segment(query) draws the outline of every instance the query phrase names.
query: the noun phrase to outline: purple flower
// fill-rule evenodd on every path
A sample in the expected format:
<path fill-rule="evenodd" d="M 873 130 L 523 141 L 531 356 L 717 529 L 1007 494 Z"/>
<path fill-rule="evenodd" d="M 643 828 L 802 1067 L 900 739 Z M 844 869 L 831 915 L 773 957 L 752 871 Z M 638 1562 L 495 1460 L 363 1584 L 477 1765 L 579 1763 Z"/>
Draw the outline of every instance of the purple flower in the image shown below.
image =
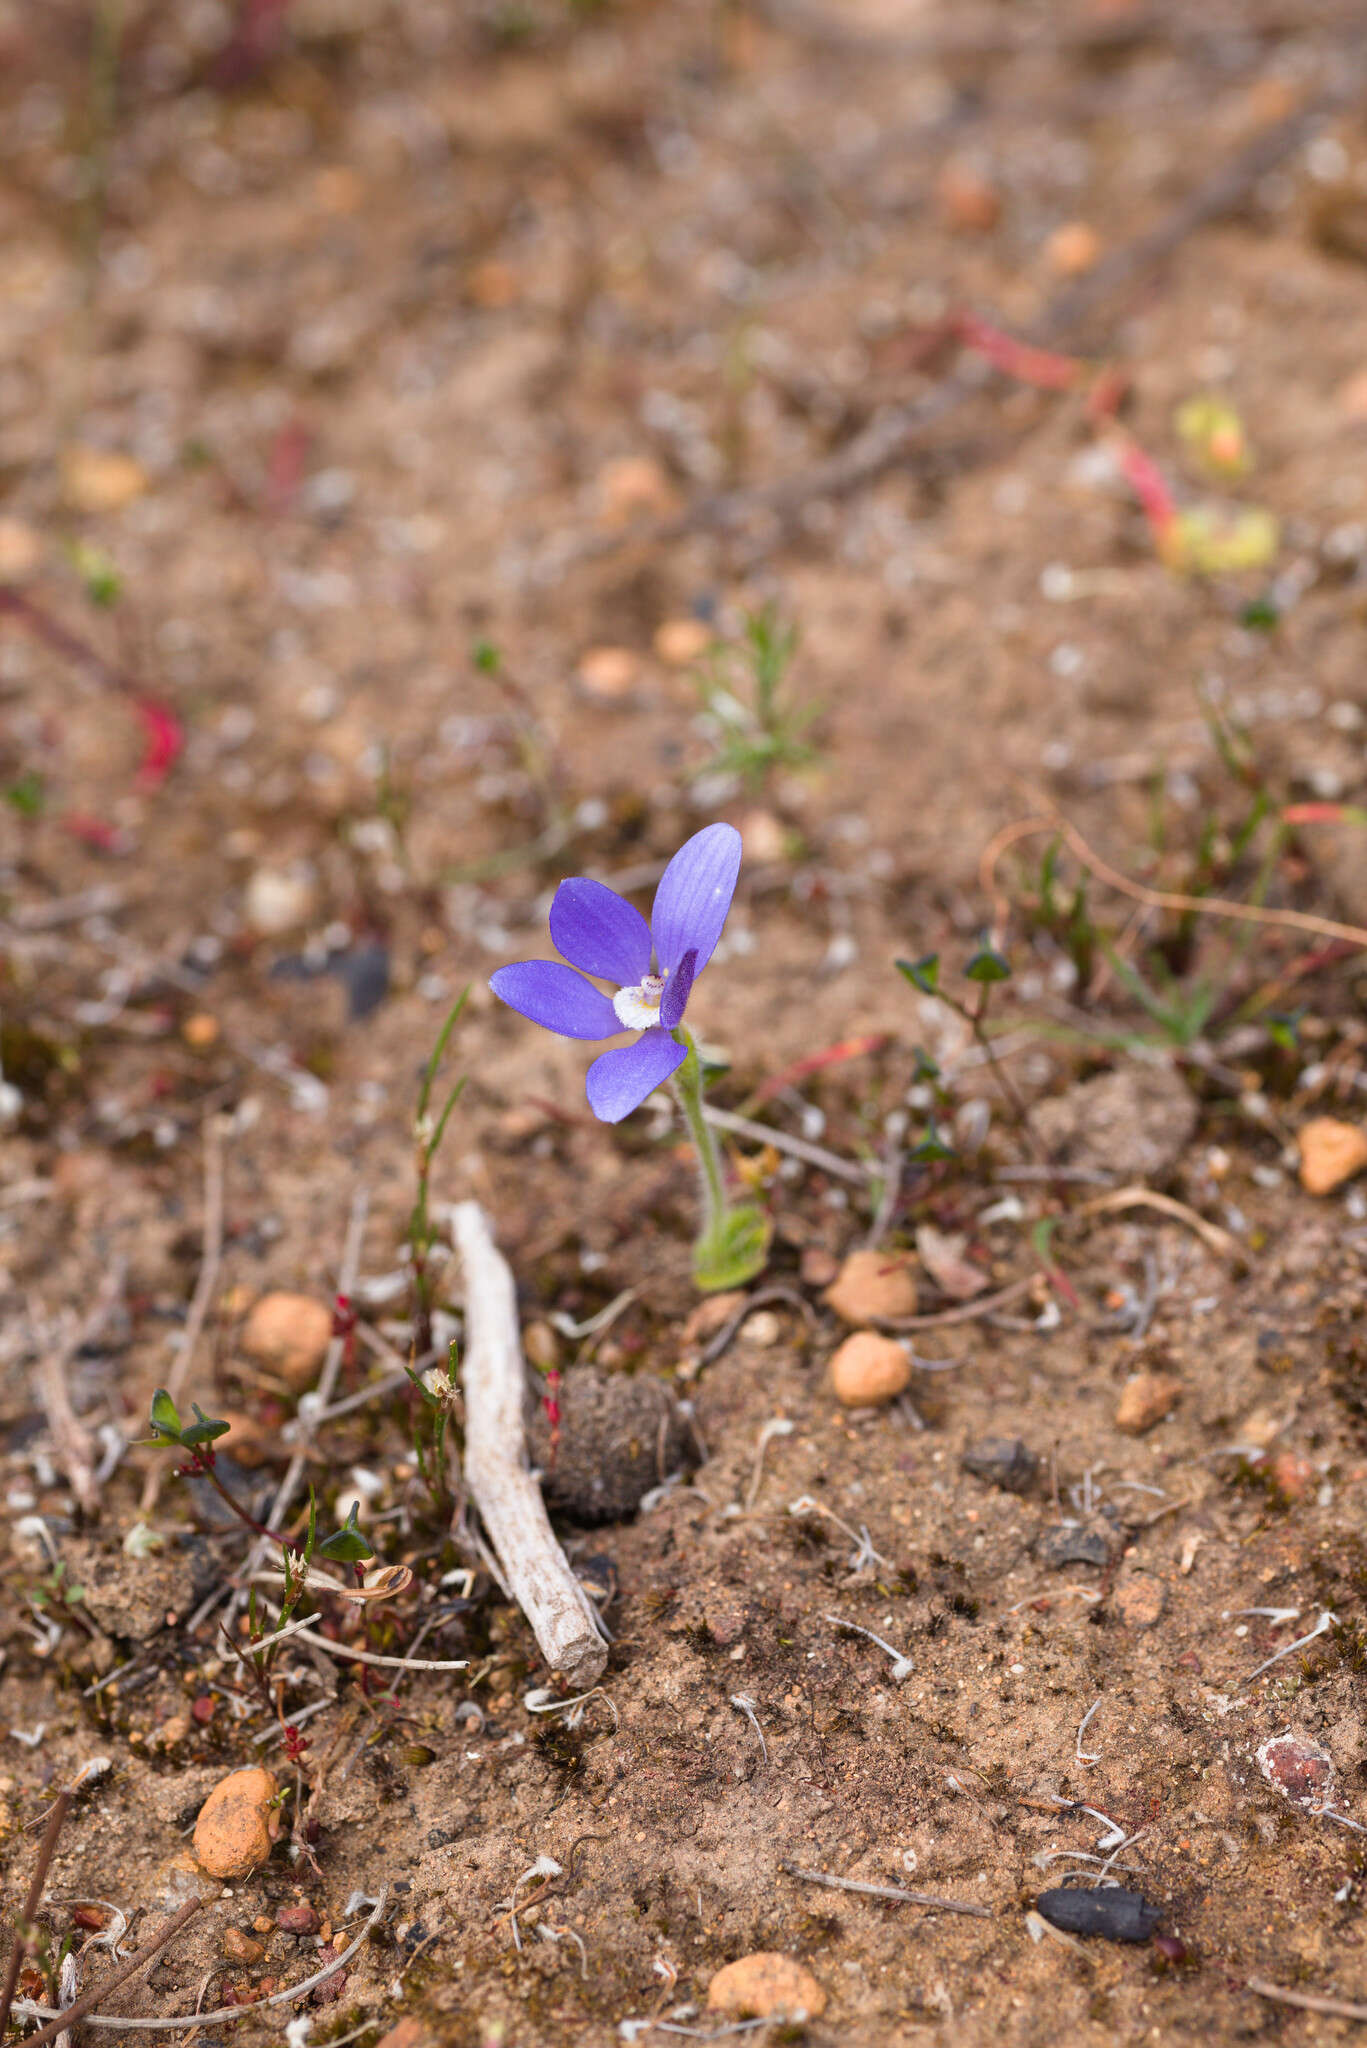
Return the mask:
<path fill-rule="evenodd" d="M 729 912 L 741 861 L 741 837 L 734 827 L 718 822 L 697 833 L 673 856 L 658 886 L 649 927 L 635 907 L 605 885 L 584 877 L 561 881 L 548 917 L 552 942 L 569 965 L 539 959 L 496 970 L 489 985 L 504 1002 L 530 1020 L 568 1039 L 601 1040 L 628 1029 L 639 1033 L 633 1044 L 601 1054 L 589 1067 L 586 1084 L 589 1103 L 598 1119 L 613 1123 L 626 1117 L 681 1065 L 688 1050 L 671 1035 L 681 1022 L 694 983 L 715 950 Z M 609 998 L 584 976 L 594 976 L 618 985 Z"/>

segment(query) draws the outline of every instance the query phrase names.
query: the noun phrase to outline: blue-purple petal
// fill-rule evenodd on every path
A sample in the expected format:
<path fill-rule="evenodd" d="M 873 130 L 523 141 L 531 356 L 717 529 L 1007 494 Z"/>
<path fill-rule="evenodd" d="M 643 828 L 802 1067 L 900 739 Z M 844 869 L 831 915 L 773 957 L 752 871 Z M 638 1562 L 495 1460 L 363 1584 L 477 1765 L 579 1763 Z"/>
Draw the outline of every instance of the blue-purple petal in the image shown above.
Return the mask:
<path fill-rule="evenodd" d="M 682 1020 L 696 973 L 697 955 L 695 950 L 689 949 L 668 977 L 660 1005 L 660 1024 L 667 1030 L 673 1031 Z"/>
<path fill-rule="evenodd" d="M 629 902 L 605 885 L 582 876 L 560 882 L 549 913 L 550 934 L 557 951 L 574 966 L 589 974 L 611 980 L 622 986 L 636 985 L 650 970 L 651 934 L 644 918 Z"/>
<path fill-rule="evenodd" d="M 490 986 L 500 999 L 529 1020 L 569 1039 L 598 1040 L 618 1034 L 622 1028 L 607 997 L 571 968 L 558 962 L 535 960 L 502 967 L 490 977 Z"/>
<path fill-rule="evenodd" d="M 688 951 L 697 951 L 695 973 L 700 973 L 710 958 L 723 929 L 738 878 L 742 847 L 740 833 L 726 823 L 715 823 L 690 838 L 672 858 L 659 884 L 652 913 L 651 929 L 661 970 L 671 975 Z"/>
<path fill-rule="evenodd" d="M 586 1080 L 588 1101 L 596 1117 L 612 1124 L 628 1116 L 683 1063 L 687 1049 L 675 1042 L 668 1032 L 659 1027 L 650 1027 L 631 1045 L 602 1054 L 590 1064 Z"/>

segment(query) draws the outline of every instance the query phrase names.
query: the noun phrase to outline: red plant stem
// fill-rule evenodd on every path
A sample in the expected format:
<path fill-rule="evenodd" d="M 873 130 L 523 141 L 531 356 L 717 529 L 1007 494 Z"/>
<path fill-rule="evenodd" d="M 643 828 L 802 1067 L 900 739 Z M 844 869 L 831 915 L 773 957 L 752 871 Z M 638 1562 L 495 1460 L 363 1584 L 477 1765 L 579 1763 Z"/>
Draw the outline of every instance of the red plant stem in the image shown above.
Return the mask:
<path fill-rule="evenodd" d="M 972 313 L 961 313 L 952 320 L 952 327 L 962 344 L 982 356 L 1004 374 L 1040 389 L 1063 390 L 1075 387 L 1086 373 L 1087 367 L 1081 360 L 1023 343 Z"/>
<path fill-rule="evenodd" d="M 788 1087 L 830 1066 L 843 1063 L 879 1051 L 887 1041 L 887 1034 L 873 1033 L 842 1041 L 801 1059 L 763 1083 L 752 1096 L 749 1107 L 757 1108 Z"/>
<path fill-rule="evenodd" d="M 224 1485 L 210 1466 L 197 1456 L 195 1465 L 181 1469 L 187 1474 L 206 1478 L 233 1513 L 252 1532 L 277 1544 L 287 1553 L 294 1553 L 300 1547 L 251 1516 Z"/>
<path fill-rule="evenodd" d="M 1176 508 L 1168 485 L 1156 463 L 1128 434 L 1118 439 L 1117 448 L 1120 468 L 1138 500 L 1156 540 L 1161 543 L 1171 529 L 1176 519 Z"/>
<path fill-rule="evenodd" d="M 182 751 L 185 736 L 179 720 L 170 707 L 101 655 L 97 649 L 12 585 L 0 583 L 0 615 L 10 614 L 54 652 L 90 672 L 102 684 L 129 697 L 146 733 L 146 746 L 137 776 L 145 788 L 154 788 L 163 781 Z"/>

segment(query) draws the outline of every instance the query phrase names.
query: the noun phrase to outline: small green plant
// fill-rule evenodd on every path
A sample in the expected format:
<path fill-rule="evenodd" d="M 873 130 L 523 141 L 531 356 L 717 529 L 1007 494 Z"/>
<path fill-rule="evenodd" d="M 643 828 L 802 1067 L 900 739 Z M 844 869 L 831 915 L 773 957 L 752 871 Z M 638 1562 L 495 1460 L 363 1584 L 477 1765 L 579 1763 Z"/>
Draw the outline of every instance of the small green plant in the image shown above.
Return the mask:
<path fill-rule="evenodd" d="M 776 608 L 770 605 L 746 615 L 738 641 L 716 641 L 706 656 L 698 676 L 698 685 L 715 751 L 700 773 L 738 774 L 750 790 L 760 790 L 775 770 L 800 766 L 815 758 L 816 750 L 804 736 L 822 708 L 814 703 L 791 705 L 786 700 L 786 678 L 799 641 L 798 628 L 781 623 Z"/>
<path fill-rule="evenodd" d="M 1043 1156 L 1030 1121 L 1029 1110 L 998 1054 L 985 1025 L 993 987 L 1011 977 L 1011 968 L 1005 957 L 985 940 L 963 967 L 964 978 L 973 985 L 973 993 L 963 997 L 942 984 L 940 955 L 931 953 L 912 961 L 899 959 L 894 965 L 914 989 L 945 1004 L 968 1025 L 990 1068 L 1024 1142 L 1037 1159 Z M 921 1162 L 951 1158 L 953 1150 L 941 1139 L 933 1115 L 925 1137 L 910 1155 Z M 918 1047 L 916 1079 L 930 1081 L 942 1105 L 946 1099 L 937 1065 Z"/>
<path fill-rule="evenodd" d="M 69 543 L 67 550 L 72 565 L 81 581 L 88 601 L 97 609 L 112 609 L 117 605 L 122 589 L 122 579 L 116 564 L 104 550 L 85 540 L 77 540 Z"/>
<path fill-rule="evenodd" d="M 27 819 L 37 819 L 42 815 L 46 804 L 46 787 L 43 776 L 37 771 L 30 769 L 22 772 L 4 791 L 5 802 L 20 816 Z"/>
<path fill-rule="evenodd" d="M 465 1075 L 457 1077 L 438 1116 L 433 1120 L 430 1107 L 433 1087 L 453 1031 L 469 996 L 468 983 L 445 1019 L 423 1073 L 413 1127 L 415 1154 L 416 1193 L 407 1228 L 412 1294 L 412 1342 L 414 1358 L 424 1358 L 431 1349 L 433 1296 L 429 1265 L 436 1234 L 430 1215 L 430 1182 L 432 1168 L 452 1112 L 465 1086 Z"/>
<path fill-rule="evenodd" d="M 419 1397 L 411 1412 L 410 1438 L 419 1473 L 428 1492 L 435 1517 L 441 1525 L 449 1524 L 453 1505 L 447 1479 L 446 1435 L 452 1412 L 451 1405 L 458 1367 L 458 1348 L 454 1339 L 450 1345 L 447 1366 L 431 1375 L 431 1384 L 410 1367 L 405 1370 Z"/>
<path fill-rule="evenodd" d="M 44 1577 L 28 1596 L 33 1608 L 52 1614 L 71 1616 L 73 1609 L 85 1600 L 85 1589 L 73 1580 L 66 1560 L 57 1559 Z"/>
<path fill-rule="evenodd" d="M 291 1585 L 291 1572 L 298 1576 L 312 1555 L 358 1566 L 374 1555 L 372 1548 L 356 1525 L 356 1507 L 354 1503 L 344 1526 L 320 1543 L 316 1542 L 316 1508 L 311 1495 L 308 1525 L 304 1537 L 295 1541 L 253 1518 L 223 1483 L 216 1470 L 215 1442 L 230 1431 L 228 1422 L 206 1416 L 197 1403 L 192 1403 L 194 1421 L 184 1421 L 167 1389 L 156 1390 L 150 1408 L 151 1437 L 145 1441 L 156 1447 L 186 1452 L 188 1461 L 175 1467 L 179 1477 L 206 1479 L 243 1527 L 276 1545 L 284 1556 L 287 1594 Z"/>

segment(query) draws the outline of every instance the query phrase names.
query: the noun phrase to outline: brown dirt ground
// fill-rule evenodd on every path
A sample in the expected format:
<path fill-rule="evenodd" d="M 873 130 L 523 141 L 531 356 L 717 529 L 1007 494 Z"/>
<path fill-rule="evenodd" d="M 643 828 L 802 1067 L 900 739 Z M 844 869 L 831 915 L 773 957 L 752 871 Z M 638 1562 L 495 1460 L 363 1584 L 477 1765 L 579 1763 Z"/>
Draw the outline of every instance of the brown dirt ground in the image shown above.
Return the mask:
<path fill-rule="evenodd" d="M 541 1672 L 525 1625 L 485 1588 L 426 1643 L 471 1673 L 412 1679 L 386 1711 L 337 1663 L 290 1656 L 291 1709 L 330 1699 L 309 1726 L 316 1868 L 288 1853 L 225 1891 L 115 2010 L 167 2015 L 305 1971 L 313 1944 L 277 1934 L 257 1964 L 224 1962 L 222 1935 L 305 1895 L 340 1927 L 351 1892 L 391 1887 L 392 1912 L 308 2037 L 374 2039 L 405 2010 L 452 2044 L 609 2042 L 628 2018 L 699 2028 L 713 1972 L 754 1949 L 801 1955 L 829 1995 L 809 2042 L 1336 2041 L 1353 2023 L 1262 2003 L 1244 1979 L 1367 2000 L 1359 1835 L 1276 1797 L 1253 1752 L 1287 1726 L 1328 1748 L 1343 1814 L 1364 1819 L 1364 1233 L 1355 1196 L 1304 1196 L 1286 1148 L 1303 1114 L 1355 1101 L 1363 984 L 1340 959 L 1294 969 L 1308 1048 L 1289 1077 L 1247 1016 L 1184 1055 L 1201 1121 L 1165 1181 L 1246 1247 L 1242 1266 L 1151 1211 L 1062 1220 L 1052 1246 L 1073 1291 L 918 1339 L 954 1371 L 916 1376 L 913 1409 L 842 1414 L 823 1379 L 835 1325 L 782 1304 L 700 1372 L 689 1367 L 689 1158 L 650 1111 L 610 1134 L 583 1111 L 583 1052 L 512 1019 L 483 989 L 498 962 L 542 950 L 547 891 L 581 870 L 645 887 L 686 831 L 715 814 L 744 824 L 752 848 L 728 940 L 694 1006 L 733 1105 L 813 1051 L 867 1033 L 882 1047 L 781 1092 L 763 1113 L 855 1160 L 900 1136 L 916 1039 L 964 1049 L 890 970 L 898 952 L 965 954 L 988 919 L 978 853 L 1043 788 L 1122 868 L 1151 870 L 1151 788 L 1166 775 L 1177 882 L 1204 821 L 1238 811 L 1198 710 L 1197 688 L 1222 690 L 1284 792 L 1362 800 L 1367 132 L 1343 114 L 1096 316 L 1088 338 L 1132 373 L 1131 427 L 1189 492 L 1173 408 L 1212 385 L 1247 419 L 1258 467 L 1230 491 L 1282 519 L 1276 632 L 1239 624 L 1266 578 L 1187 582 L 1163 567 L 1073 398 L 984 382 L 874 485 L 740 530 L 627 540 L 610 525 L 624 458 L 646 460 L 650 514 L 802 471 L 952 372 L 926 333 L 963 303 L 1024 332 L 1059 287 L 1049 236 L 1081 220 L 1110 254 L 1351 62 L 1349 9 L 1148 5 L 755 7 L 327 0 L 235 9 L 129 1 L 112 119 L 86 5 L 0 6 L 0 571 L 184 720 L 186 752 L 160 788 L 138 785 L 139 729 L 118 686 L 9 616 L 0 649 L 4 781 L 42 777 L 43 815 L 4 806 L 5 1076 L 21 1095 L 0 1145 L 5 1471 L 11 1538 L 1 1723 L 7 1906 L 21 1900 L 47 1793 L 96 1753 L 113 1763 L 71 1816 L 51 1875 L 48 1924 L 65 1932 L 76 1896 L 115 1901 L 144 1928 L 196 1883 L 187 1843 L 202 1798 L 226 1770 L 269 1754 L 270 1721 L 235 1708 L 212 1614 L 184 1621 L 243 1551 L 170 1480 L 154 1521 L 191 1545 L 127 1557 L 148 1452 L 131 1451 L 83 1528 L 33 1389 L 36 1356 L 121 1268 L 119 1311 L 68 1371 L 76 1413 L 134 1439 L 182 1329 L 202 1257 L 202 1122 L 228 1111 L 224 1262 L 190 1392 L 274 1434 L 289 1410 L 235 1345 L 244 1307 L 268 1285 L 330 1296 L 354 1192 L 370 1195 L 362 1274 L 393 1273 L 410 1196 L 415 1077 L 455 990 L 476 984 L 455 1057 L 470 1077 L 434 1190 L 487 1203 L 534 1320 L 638 1294 L 596 1353 L 607 1370 L 682 1374 L 707 1459 L 647 1514 L 566 1538 L 616 1571 L 609 1673 L 577 1729 L 524 1709 Z M 661 624 L 775 600 L 803 631 L 794 689 L 823 703 L 819 761 L 755 799 L 687 780 L 707 759 L 692 678 L 655 651 Z M 376 1544 L 420 1581 L 374 1639 L 404 1646 L 460 1553 L 417 1522 L 399 1404 L 331 1425 L 312 1469 L 329 1511 L 367 1467 Z M 997 1182 L 1020 1142 L 1000 1120 L 959 1166 L 907 1172 L 889 1243 L 929 1221 L 966 1231 L 997 1281 L 1032 1271 L 1031 1227 L 1095 1190 Z M 1031 1942 L 1026 1923 L 1046 1850 L 1091 1851 L 1104 1829 L 1076 1800 L 1139 1836 L 1124 1858 L 1189 1952 Z M 865 1192 L 748 1148 L 777 1220 L 773 1279 L 863 1241 Z M 1367 917 L 1361 857 L 1328 839 L 1292 849 L 1272 879 L 1279 901 Z M 388 950 L 388 997 L 352 1020 L 340 978 L 274 972 L 324 937 Z M 1017 920 L 1012 1026 L 1071 1022 L 1048 938 Z M 1028 1093 L 1055 1096 L 1117 1056 L 1040 1032 L 1012 1062 Z M 991 1917 L 959 1917 L 806 1886 L 784 1863 L 971 1900 Z M 1043 1461 L 1032 1493 L 1003 1493 L 961 1471 L 965 1444 L 1017 1434 Z M 44 1570 L 36 1514 L 88 1596 L 52 1644 L 31 1604 Z M 1137 1439 L 1114 1426 L 1123 1382 L 1147 1368 L 1181 1381 L 1170 1417 Z M 547 1903 L 516 1953 L 498 1904 L 539 1855 L 567 1869 Z M 263 937 L 249 923 L 253 875 L 300 866 L 297 928 Z M 580 657 L 606 644 L 637 654 L 633 687 L 604 702 L 575 680 Z M 73 445 L 133 458 L 106 510 L 62 461 Z M 1093 1525 L 1108 1562 L 1051 1566 L 1036 1548 L 1065 1518 Z M 1228 963 L 1242 994 L 1305 952 L 1283 933 Z M 122 588 L 103 613 L 82 594 L 79 547 L 108 556 Z M 1253 1684 L 1243 1678 L 1328 1609 L 1340 1626 Z M 283 2009 L 196 2040 L 283 2040 Z M 1115 1325 L 1124 1290 L 1151 1299 L 1142 1343 Z M 915 1667 L 894 1686 L 887 1655 L 828 1615 L 884 1635 Z M 955 213 L 946 180 L 996 213 L 980 230 Z M 478 638 L 500 648 L 509 689 L 470 658 Z M 959 1065 L 959 1119 L 991 1083 Z M 1135 1032 L 1114 982 L 1099 1020 Z"/>

